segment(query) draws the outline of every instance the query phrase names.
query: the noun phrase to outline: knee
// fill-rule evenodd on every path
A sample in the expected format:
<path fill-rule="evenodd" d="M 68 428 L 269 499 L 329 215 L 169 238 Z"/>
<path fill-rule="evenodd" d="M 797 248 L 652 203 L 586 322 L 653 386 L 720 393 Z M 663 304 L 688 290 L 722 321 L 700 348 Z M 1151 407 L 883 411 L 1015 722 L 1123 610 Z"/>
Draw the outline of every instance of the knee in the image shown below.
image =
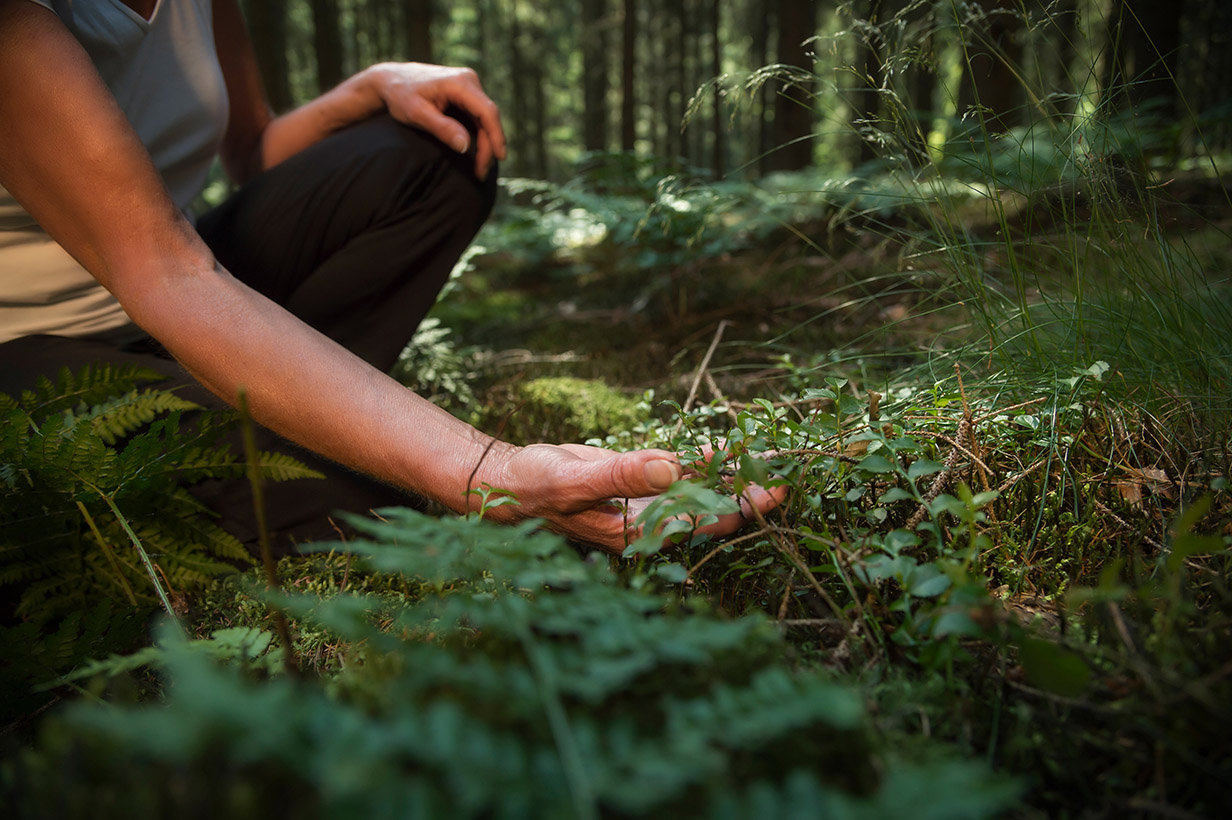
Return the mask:
<path fill-rule="evenodd" d="M 419 220 L 430 214 L 432 223 L 447 219 L 461 229 L 473 235 L 488 217 L 495 202 L 498 170 L 495 163 L 483 179 L 476 174 L 476 134 L 473 124 L 463 115 L 457 116 L 472 134 L 471 144 L 467 152 L 460 154 L 426 132 L 398 122 L 386 114 L 364 125 L 370 133 L 365 146 L 372 159 L 369 168 L 374 183 L 386 187 L 386 205 L 391 210 L 406 213 L 414 212 Z"/>

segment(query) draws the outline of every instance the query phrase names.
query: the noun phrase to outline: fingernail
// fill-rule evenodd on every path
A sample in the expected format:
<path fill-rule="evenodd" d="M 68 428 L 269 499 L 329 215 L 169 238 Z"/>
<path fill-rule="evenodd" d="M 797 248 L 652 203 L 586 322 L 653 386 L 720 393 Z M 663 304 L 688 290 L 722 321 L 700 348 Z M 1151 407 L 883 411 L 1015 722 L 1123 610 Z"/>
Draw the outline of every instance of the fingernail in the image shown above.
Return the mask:
<path fill-rule="evenodd" d="M 453 148 L 459 153 L 465 153 L 469 146 L 469 140 L 465 137 L 459 137 L 453 141 Z"/>
<path fill-rule="evenodd" d="M 677 463 L 661 459 L 647 462 L 644 468 L 644 475 L 649 486 L 655 491 L 660 492 L 667 489 L 673 483 L 681 478 L 681 468 Z"/>

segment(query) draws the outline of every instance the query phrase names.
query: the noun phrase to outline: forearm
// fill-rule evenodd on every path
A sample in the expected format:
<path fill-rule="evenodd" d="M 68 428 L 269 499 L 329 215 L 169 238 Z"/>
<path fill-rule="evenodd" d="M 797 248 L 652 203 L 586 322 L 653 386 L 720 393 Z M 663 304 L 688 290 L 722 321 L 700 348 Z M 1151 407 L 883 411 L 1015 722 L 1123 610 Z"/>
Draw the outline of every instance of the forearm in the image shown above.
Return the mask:
<path fill-rule="evenodd" d="M 489 452 L 491 439 L 437 408 L 323 336 L 222 271 L 208 270 L 206 256 L 199 256 L 197 264 L 186 267 L 181 260 L 166 260 L 161 273 L 142 278 L 145 284 L 129 293 L 117 293 L 134 319 L 166 346 L 191 373 L 231 404 L 243 388 L 253 417 L 265 426 L 336 461 L 459 510 L 467 508 L 467 481 L 478 464 L 485 463 L 475 481 L 499 484 L 500 467 L 511 448 L 498 442 Z"/>
<path fill-rule="evenodd" d="M 256 167 L 262 170 L 270 168 L 346 126 L 367 119 L 384 110 L 384 104 L 373 83 L 375 67 L 358 73 L 331 90 L 310 102 L 270 121 L 261 134 Z"/>

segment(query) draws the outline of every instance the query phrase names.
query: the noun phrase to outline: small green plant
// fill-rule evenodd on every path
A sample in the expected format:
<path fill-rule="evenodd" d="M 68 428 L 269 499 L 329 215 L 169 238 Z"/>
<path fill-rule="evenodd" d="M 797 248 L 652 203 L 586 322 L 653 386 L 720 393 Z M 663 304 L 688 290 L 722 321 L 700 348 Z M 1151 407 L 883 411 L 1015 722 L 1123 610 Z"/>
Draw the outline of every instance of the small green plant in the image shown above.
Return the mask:
<path fill-rule="evenodd" d="M 108 708 L 82 703 L 48 725 L 38 745 L 0 766 L 0 781 L 23 817 L 54 809 L 60 817 L 144 816 L 161 811 L 197 810 L 237 817 L 261 816 L 273 806 L 307 816 L 532 817 L 548 818 L 810 816 L 823 809 L 859 819 L 903 815 L 938 781 L 950 786 L 928 797 L 934 817 L 990 817 L 1013 802 L 1017 786 L 934 745 L 926 754 L 902 756 L 879 740 L 857 694 L 817 671 L 794 667 L 773 625 L 763 617 L 728 618 L 697 601 L 684 606 L 653 584 L 635 588 L 622 583 L 603 563 L 580 559 L 559 537 L 527 525 L 500 528 L 478 518 L 434 519 L 407 510 L 382 510 L 380 521 L 354 520 L 367 538 L 315 548 L 352 551 L 361 570 L 400 577 L 424 591 L 413 599 L 338 592 L 278 597 L 302 629 L 326 630 L 340 647 L 341 665 L 321 678 L 298 681 L 278 675 L 278 666 L 265 661 L 272 636 L 250 625 L 236 624 L 194 643 L 164 631 L 158 647 L 131 661 L 116 659 L 91 671 L 121 672 L 151 662 L 169 681 L 165 702 Z"/>
<path fill-rule="evenodd" d="M 28 622 L 6 637 L 28 649 L 32 669 L 14 659 L 14 669 L 28 675 L 25 686 L 52 677 L 61 665 L 81 658 L 74 641 L 95 647 L 104 629 L 94 622 L 94 615 L 118 622 L 125 611 L 144 615 L 160 604 L 172 618 L 183 609 L 185 591 L 252 561 L 242 544 L 215 523 L 186 487 L 202 479 L 242 477 L 246 465 L 217 440 L 234 423 L 232 414 L 206 412 L 170 391 L 139 385 L 161 379 L 159 374 L 133 366 L 89 365 L 76 374 L 63 370 L 55 383 L 46 378 L 17 398 L 0 394 L 0 542 L 0 584 L 12 590 L 13 610 L 3 616 Z M 273 480 L 318 475 L 287 456 L 264 453 L 257 458 L 260 471 Z M 183 412 L 197 411 L 191 425 L 181 424 Z M 43 635 L 49 643 L 43 646 L 33 635 Z"/>

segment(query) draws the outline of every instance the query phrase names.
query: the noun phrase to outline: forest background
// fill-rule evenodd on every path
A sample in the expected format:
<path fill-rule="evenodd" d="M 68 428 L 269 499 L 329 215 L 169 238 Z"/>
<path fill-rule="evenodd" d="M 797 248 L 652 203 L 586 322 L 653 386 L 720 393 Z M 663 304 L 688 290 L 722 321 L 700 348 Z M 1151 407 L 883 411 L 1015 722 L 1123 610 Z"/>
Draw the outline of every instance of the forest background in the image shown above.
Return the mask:
<path fill-rule="evenodd" d="M 659 533 L 608 559 L 531 528 L 396 510 L 262 572 L 234 573 L 247 553 L 197 509 L 182 485 L 225 474 L 308 480 L 288 457 L 214 450 L 211 436 L 234 418 L 180 426 L 185 402 L 121 368 L 63 375 L 24 397 L 0 397 L 0 581 L 19 601 L 0 631 L 5 692 L 0 794 L 9 816 L 267 815 L 478 817 L 1221 817 L 1232 797 L 1232 241 L 1232 199 L 1225 178 L 1232 151 L 1232 7 L 1221 0 L 773 0 L 458 0 L 247 0 L 243 4 L 274 107 L 285 111 L 374 61 L 403 58 L 474 67 L 501 109 L 510 144 L 498 206 L 394 375 L 482 429 L 518 442 L 585 440 L 611 447 L 670 446 L 692 462 L 709 443 L 731 455 L 671 490 L 642 522 Z M 748 482 L 788 484 L 787 502 L 724 543 L 694 532 Z M 481 487 L 485 505 L 510 502 Z"/>

